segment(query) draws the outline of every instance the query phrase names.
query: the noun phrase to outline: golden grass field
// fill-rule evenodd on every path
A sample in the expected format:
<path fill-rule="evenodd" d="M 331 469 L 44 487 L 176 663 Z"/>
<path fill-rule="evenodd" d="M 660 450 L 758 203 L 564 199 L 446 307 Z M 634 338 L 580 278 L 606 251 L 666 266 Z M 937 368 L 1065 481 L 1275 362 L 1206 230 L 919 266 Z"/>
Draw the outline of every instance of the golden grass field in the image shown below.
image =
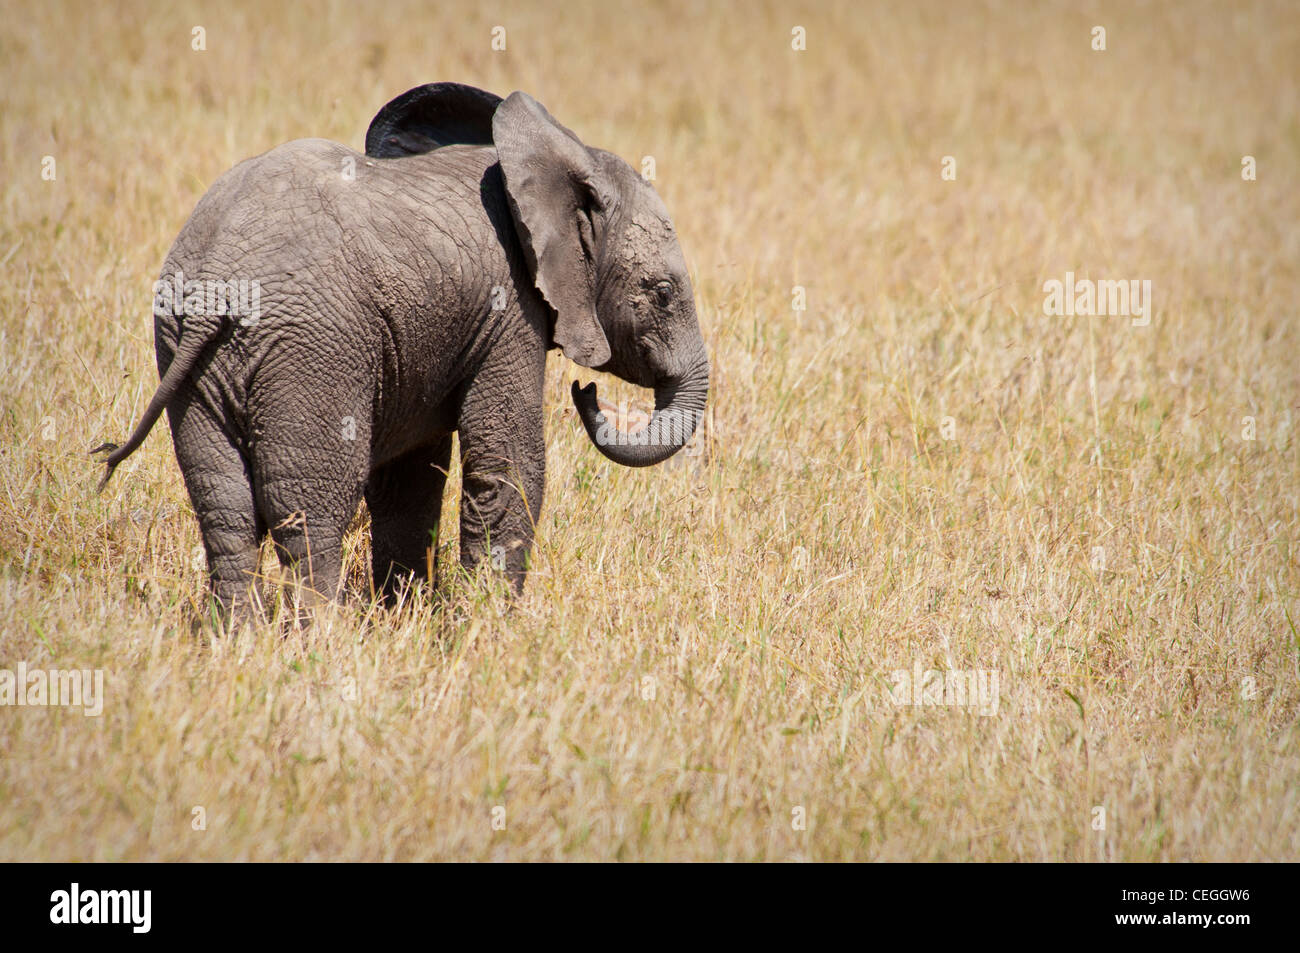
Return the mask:
<path fill-rule="evenodd" d="M 1292 4 L 901 4 L 682 3 L 500 4 L 111 4 L 3 2 L 0 18 L 0 668 L 103 669 L 105 710 L 0 707 L 0 858 L 7 860 L 1293 860 L 1300 856 L 1300 567 L 1297 563 L 1300 239 L 1300 14 Z M 706 451 L 639 472 L 600 458 L 568 407 L 575 366 L 550 356 L 548 493 L 526 594 L 512 609 L 498 591 L 454 579 L 390 612 L 371 600 L 362 515 L 348 555 L 350 600 L 301 629 L 284 612 L 238 640 L 210 638 L 198 533 L 164 424 L 98 496 L 101 465 L 85 451 L 128 434 L 156 385 L 150 291 L 169 246 L 204 190 L 233 163 L 296 137 L 325 136 L 360 149 L 371 114 L 401 90 L 438 79 L 531 93 L 583 138 L 639 164 L 649 154 L 690 264 L 714 373 Z M 1152 282 L 1151 318 L 1045 315 L 1044 282 L 1066 273 Z M 892 671 L 997 671 L 998 710 L 894 704 Z M 454 563 L 457 493 L 448 493 L 441 546 Z M 605 397 L 646 400 L 635 388 L 601 379 Z M 506 26 L 507 50 L 491 50 L 493 26 Z M 1106 50 L 1092 50 L 1092 26 L 1106 27 Z"/>

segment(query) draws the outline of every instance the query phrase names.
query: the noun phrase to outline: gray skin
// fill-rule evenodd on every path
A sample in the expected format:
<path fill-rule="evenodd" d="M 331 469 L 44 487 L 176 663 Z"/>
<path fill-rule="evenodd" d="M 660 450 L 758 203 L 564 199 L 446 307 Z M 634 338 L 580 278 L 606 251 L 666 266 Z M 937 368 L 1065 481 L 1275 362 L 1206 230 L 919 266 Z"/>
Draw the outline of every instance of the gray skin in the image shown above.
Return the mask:
<path fill-rule="evenodd" d="M 167 411 L 179 464 L 201 527 L 213 593 L 228 615 L 246 609 L 262 539 L 269 531 L 281 560 L 321 596 L 338 598 L 343 536 L 364 494 L 370 511 L 374 580 L 390 598 L 405 578 L 425 575 L 435 544 L 453 432 L 459 434 L 463 478 L 460 529 L 460 564 L 471 571 L 486 558 L 521 591 L 544 491 L 543 390 L 546 352 L 556 346 L 577 363 L 655 390 L 657 419 L 685 424 L 656 430 L 655 418 L 636 441 L 612 440 L 592 384 L 572 391 L 584 427 L 602 453 L 621 465 L 648 466 L 669 457 L 689 439 L 707 398 L 709 367 L 683 256 L 663 202 L 624 160 L 584 145 L 525 93 L 504 100 L 452 83 L 411 90 L 440 105 L 425 126 L 388 116 L 386 143 L 367 156 L 320 138 L 291 142 L 234 167 L 199 202 L 165 261 L 162 278 L 259 281 L 260 317 L 247 325 L 236 316 L 162 313 L 154 322 L 160 387 L 130 441 L 110 454 L 104 478 L 140 444 L 163 409 Z M 479 113 L 458 126 L 459 96 L 477 95 Z"/>

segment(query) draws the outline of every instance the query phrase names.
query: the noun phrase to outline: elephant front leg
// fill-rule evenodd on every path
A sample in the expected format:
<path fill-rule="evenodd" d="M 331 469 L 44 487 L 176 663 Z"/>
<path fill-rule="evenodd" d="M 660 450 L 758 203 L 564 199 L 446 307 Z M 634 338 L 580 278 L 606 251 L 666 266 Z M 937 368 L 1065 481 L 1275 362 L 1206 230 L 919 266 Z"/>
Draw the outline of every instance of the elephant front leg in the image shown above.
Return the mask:
<path fill-rule="evenodd" d="M 461 566 L 473 573 L 485 560 L 492 569 L 505 574 L 516 594 L 522 592 L 534 535 L 535 522 L 540 514 L 540 485 L 530 494 L 527 481 L 507 472 L 495 473 L 479 472 L 464 479 L 460 525 Z"/>
<path fill-rule="evenodd" d="M 516 595 L 522 591 L 544 490 L 545 450 L 542 428 L 542 382 L 540 369 L 535 379 L 526 385 L 502 388 L 499 394 L 471 389 L 463 410 L 459 433 L 463 479 L 460 518 L 460 558 L 462 567 L 473 572 L 484 562 L 507 577 Z M 534 392 L 521 399 L 520 390 Z"/>

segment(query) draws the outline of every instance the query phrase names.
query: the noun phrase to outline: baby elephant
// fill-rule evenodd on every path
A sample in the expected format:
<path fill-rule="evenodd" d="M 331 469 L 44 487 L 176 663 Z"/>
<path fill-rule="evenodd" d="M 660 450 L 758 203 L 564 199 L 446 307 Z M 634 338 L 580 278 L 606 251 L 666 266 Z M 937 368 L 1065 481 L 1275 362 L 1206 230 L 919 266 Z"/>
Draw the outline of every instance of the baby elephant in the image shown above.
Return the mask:
<path fill-rule="evenodd" d="M 623 159 L 585 144 L 522 91 L 503 99 L 473 87 L 441 82 L 413 89 L 384 106 L 369 126 L 365 156 L 321 138 L 290 142 L 232 168 L 204 195 L 168 254 L 154 299 L 156 353 L 161 381 L 138 426 L 121 448 L 109 444 L 105 479 L 143 440 L 166 408 L 180 467 L 201 527 L 213 593 L 228 615 L 246 609 L 263 535 L 269 531 L 282 561 L 327 599 L 339 595 L 342 538 L 363 494 L 370 508 L 374 580 L 390 597 L 401 580 L 430 569 L 453 435 L 458 432 L 463 476 L 459 561 L 470 570 L 486 558 L 521 591 L 544 489 L 543 392 L 546 351 L 556 347 L 577 363 L 655 390 L 655 410 L 649 423 L 632 435 L 612 428 L 597 404 L 595 385 L 573 386 L 573 401 L 590 438 L 607 458 L 627 466 L 647 466 L 667 459 L 689 440 L 705 407 L 710 370 L 683 256 L 665 205 Z"/>

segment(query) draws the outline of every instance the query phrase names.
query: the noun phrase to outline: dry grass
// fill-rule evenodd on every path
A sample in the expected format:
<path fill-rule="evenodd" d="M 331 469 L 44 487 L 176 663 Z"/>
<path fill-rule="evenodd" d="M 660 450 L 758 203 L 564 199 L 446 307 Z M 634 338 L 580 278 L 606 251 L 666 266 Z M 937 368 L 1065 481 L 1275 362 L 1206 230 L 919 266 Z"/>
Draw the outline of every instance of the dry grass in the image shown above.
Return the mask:
<path fill-rule="evenodd" d="M 1294 860 L 1300 848 L 1296 408 L 1300 14 L 1288 3 L 1066 6 L 820 5 L 593 4 L 561 17 L 531 4 L 455 13 L 449 5 L 120 5 L 4 2 L 0 25 L 3 179 L 0 189 L 0 667 L 103 668 L 108 698 L 99 719 L 61 708 L 0 708 L 0 857 L 7 859 L 820 859 Z M 389 614 L 369 604 L 361 538 L 352 543 L 353 601 L 304 632 L 283 626 L 212 645 L 201 626 L 206 585 L 191 556 L 200 539 L 163 426 L 98 497 L 90 445 L 125 435 L 154 387 L 149 289 L 170 242 L 204 189 L 232 163 L 292 138 L 323 135 L 359 148 L 370 114 L 396 92 L 435 78 L 532 93 L 586 139 L 635 161 L 650 153 L 691 264 L 715 373 L 710 453 L 646 471 L 620 470 L 599 457 L 565 409 L 573 368 L 552 357 L 548 494 L 528 593 L 511 613 L 496 594 L 462 586 Z M 1147 328 L 1120 317 L 1044 317 L 1042 283 L 1065 273 L 1151 280 L 1156 312 Z M 913 667 L 999 671 L 999 713 L 891 704 L 890 672 Z M 489 49 L 494 24 L 507 26 L 508 51 Z M 790 50 L 792 25 L 807 27 L 807 52 Z M 1090 50 L 1092 25 L 1107 26 L 1107 51 Z M 193 25 L 206 27 L 207 52 L 190 50 Z M 940 178 L 942 156 L 957 158 L 957 181 Z M 56 156 L 57 180 L 41 180 L 42 156 Z M 1245 154 L 1258 160 L 1258 181 L 1240 177 Z M 807 311 L 792 310 L 792 286 L 807 288 Z"/>

